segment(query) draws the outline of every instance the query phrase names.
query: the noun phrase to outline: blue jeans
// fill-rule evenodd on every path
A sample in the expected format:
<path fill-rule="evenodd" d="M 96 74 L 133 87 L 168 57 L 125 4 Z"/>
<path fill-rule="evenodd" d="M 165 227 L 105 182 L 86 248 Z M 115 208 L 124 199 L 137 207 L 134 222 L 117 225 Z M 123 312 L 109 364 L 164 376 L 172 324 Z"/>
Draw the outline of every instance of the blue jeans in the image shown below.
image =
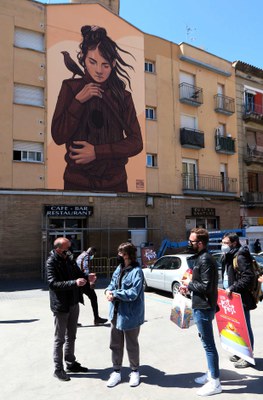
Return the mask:
<path fill-rule="evenodd" d="M 251 344 L 252 350 L 254 349 L 254 337 L 251 325 L 250 316 L 250 311 L 248 310 L 244 310 L 245 317 L 247 325 L 249 335 Z"/>
<path fill-rule="evenodd" d="M 215 379 L 219 378 L 219 360 L 218 353 L 216 348 L 214 339 L 212 322 L 214 318 L 215 312 L 214 310 L 210 310 L 194 309 L 193 311 L 194 321 L 197 327 L 201 341 L 206 353 L 207 362 L 208 370 L 211 374 L 211 378 Z"/>

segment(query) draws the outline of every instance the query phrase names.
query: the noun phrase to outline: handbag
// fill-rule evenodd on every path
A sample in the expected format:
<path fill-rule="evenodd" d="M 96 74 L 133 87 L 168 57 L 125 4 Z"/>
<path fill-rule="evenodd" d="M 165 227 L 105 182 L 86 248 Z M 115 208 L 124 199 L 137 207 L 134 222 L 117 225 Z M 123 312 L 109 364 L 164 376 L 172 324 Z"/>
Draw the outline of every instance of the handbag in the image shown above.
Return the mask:
<path fill-rule="evenodd" d="M 182 329 L 189 328 L 191 320 L 192 320 L 192 300 L 184 296 L 180 293 L 176 293 L 173 300 L 172 305 L 170 320 L 173 322 Z"/>

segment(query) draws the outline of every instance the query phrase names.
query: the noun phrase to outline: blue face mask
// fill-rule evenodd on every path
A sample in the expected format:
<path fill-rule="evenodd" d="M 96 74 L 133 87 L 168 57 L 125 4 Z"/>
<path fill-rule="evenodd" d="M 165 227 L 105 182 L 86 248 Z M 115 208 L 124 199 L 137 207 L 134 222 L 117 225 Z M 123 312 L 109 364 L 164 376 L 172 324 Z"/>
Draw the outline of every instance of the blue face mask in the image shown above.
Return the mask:
<path fill-rule="evenodd" d="M 94 255 L 90 255 L 89 259 L 92 260 L 94 257 Z"/>

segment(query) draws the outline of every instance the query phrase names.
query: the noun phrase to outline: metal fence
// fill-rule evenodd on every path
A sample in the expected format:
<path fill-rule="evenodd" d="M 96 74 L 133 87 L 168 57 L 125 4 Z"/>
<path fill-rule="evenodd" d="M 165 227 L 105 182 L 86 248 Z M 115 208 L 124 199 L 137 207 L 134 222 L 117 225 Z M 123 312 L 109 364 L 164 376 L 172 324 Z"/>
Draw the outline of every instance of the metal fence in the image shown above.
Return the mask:
<path fill-rule="evenodd" d="M 92 272 L 98 274 L 103 274 L 107 276 L 107 278 L 111 278 L 110 277 L 116 268 L 118 264 L 117 259 L 117 257 L 109 257 L 111 258 L 103 257 L 99 257 L 91 260 L 89 267 L 90 272 Z"/>

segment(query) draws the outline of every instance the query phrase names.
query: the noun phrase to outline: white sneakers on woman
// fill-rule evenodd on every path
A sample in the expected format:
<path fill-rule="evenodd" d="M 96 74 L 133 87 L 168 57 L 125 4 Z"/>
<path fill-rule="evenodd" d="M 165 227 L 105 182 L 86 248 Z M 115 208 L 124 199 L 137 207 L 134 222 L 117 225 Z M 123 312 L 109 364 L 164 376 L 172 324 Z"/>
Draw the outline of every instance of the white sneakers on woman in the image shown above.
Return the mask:
<path fill-rule="evenodd" d="M 117 371 L 113 371 L 110 376 L 109 380 L 107 382 L 107 387 L 113 387 L 117 385 L 117 384 L 121 382 L 121 373 Z M 130 378 L 129 383 L 130 387 L 135 387 L 139 385 L 140 381 L 140 375 L 138 371 L 132 371 L 130 374 Z"/>
<path fill-rule="evenodd" d="M 107 387 L 113 387 L 117 385 L 117 384 L 121 382 L 121 373 L 116 371 L 113 371 L 110 376 L 109 380 L 107 382 Z"/>

